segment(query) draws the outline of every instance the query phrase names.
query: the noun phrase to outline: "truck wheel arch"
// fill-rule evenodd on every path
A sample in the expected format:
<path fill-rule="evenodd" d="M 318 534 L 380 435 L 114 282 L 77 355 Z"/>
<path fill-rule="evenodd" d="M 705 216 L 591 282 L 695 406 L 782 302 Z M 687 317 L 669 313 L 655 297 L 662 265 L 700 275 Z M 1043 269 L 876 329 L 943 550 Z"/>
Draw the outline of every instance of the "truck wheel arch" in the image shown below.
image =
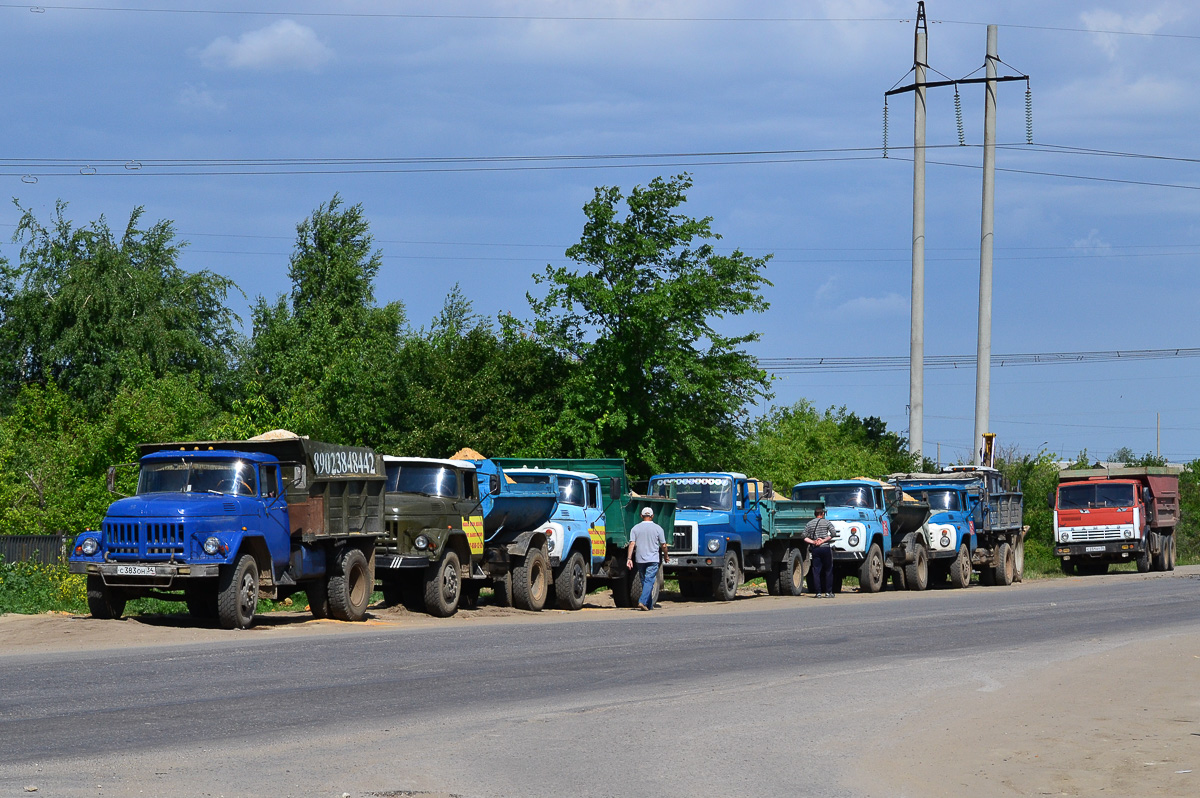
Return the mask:
<path fill-rule="evenodd" d="M 274 584 L 274 571 L 271 556 L 265 540 L 259 536 L 249 536 L 243 538 L 239 546 L 237 555 L 234 559 L 235 564 L 242 554 L 248 554 L 253 556 L 260 573 L 260 587 L 269 584 Z"/>

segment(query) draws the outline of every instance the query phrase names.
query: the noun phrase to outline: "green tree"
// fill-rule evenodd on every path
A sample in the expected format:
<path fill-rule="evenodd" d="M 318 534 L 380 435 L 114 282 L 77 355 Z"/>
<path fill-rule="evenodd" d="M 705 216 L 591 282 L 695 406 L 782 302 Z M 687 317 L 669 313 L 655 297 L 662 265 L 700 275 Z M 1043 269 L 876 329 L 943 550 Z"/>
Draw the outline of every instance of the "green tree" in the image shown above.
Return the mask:
<path fill-rule="evenodd" d="M 632 473 L 643 477 L 654 471 L 715 466 L 734 457 L 738 437 L 748 429 L 747 405 L 769 396 L 767 375 L 741 347 L 758 339 L 756 332 L 732 337 L 718 332 L 713 322 L 767 308 L 759 289 L 770 284 L 762 273 L 769 257 L 753 258 L 736 249 L 730 254 L 718 254 L 712 243 L 720 238 L 711 228 L 711 218 L 693 219 L 678 213 L 693 182 L 686 174 L 669 179 L 658 178 L 624 196 L 618 187 L 600 187 L 584 208 L 586 218 L 582 238 L 565 253 L 579 268 L 549 266 L 534 279 L 547 290 L 542 298 L 528 297 L 535 315 L 534 331 L 541 339 L 575 363 L 567 385 L 558 433 L 576 455 L 625 455 Z"/>
<path fill-rule="evenodd" d="M 888 431 L 884 422 L 876 417 L 861 419 L 843 407 L 819 412 L 805 399 L 790 407 L 774 409 L 758 420 L 746 443 L 745 453 L 738 464 L 740 469 L 759 478 L 771 480 L 781 493 L 788 494 L 795 483 L 808 480 L 843 479 L 858 477 L 878 477 L 891 473 L 913 470 L 914 463 L 904 438 Z"/>
<path fill-rule="evenodd" d="M 181 247 L 171 222 L 163 219 L 144 230 L 138 226 L 144 210 L 136 207 L 120 237 L 113 233 L 104 218 L 78 229 L 66 217 L 66 203 L 59 201 L 49 227 L 40 223 L 31 210 L 17 206 L 22 212 L 13 240 L 21 243 L 19 267 L 0 262 L 0 379 L 3 391 L 11 398 L 22 384 L 53 382 L 73 396 L 84 399 L 92 412 L 105 406 L 124 384 L 176 374 L 200 374 L 211 388 L 225 386 L 237 350 L 236 315 L 224 304 L 229 290 L 237 288 L 231 280 L 205 270 L 188 273 L 176 264 Z"/>
<path fill-rule="evenodd" d="M 253 310 L 253 337 L 243 373 L 248 387 L 263 392 L 272 409 L 267 416 L 297 420 L 307 426 L 293 431 L 349 442 L 370 443 L 383 436 L 379 421 L 393 399 L 391 373 L 401 346 L 405 315 L 399 301 L 380 307 L 375 304 L 374 285 L 382 257 L 374 247 L 361 204 L 347 207 L 336 193 L 329 203 L 321 205 L 297 227 L 297 240 L 290 262 L 291 293 L 270 303 L 260 296 Z"/>

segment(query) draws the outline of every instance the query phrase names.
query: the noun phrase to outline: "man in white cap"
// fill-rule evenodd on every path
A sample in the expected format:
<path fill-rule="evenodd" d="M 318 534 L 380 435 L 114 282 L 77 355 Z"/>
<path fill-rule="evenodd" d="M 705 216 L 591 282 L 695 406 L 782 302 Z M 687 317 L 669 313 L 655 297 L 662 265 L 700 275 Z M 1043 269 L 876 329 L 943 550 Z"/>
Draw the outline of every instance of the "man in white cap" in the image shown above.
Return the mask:
<path fill-rule="evenodd" d="M 667 555 L 667 547 L 664 530 L 653 519 L 653 509 L 647 506 L 642 509 L 641 514 L 642 521 L 631 528 L 627 556 L 627 568 L 633 570 L 635 564 L 642 581 L 642 591 L 637 609 L 645 611 L 653 608 L 653 589 L 657 580 L 661 559 Z"/>

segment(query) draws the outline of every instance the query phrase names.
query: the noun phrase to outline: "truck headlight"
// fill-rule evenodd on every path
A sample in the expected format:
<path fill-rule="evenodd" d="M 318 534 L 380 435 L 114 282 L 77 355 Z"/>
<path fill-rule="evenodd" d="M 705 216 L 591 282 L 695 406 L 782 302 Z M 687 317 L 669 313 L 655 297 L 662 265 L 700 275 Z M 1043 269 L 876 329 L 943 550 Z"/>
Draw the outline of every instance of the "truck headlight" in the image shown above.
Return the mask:
<path fill-rule="evenodd" d="M 1124 531 L 1124 537 L 1128 539 L 1132 538 L 1134 534 L 1132 528 L 1126 528 Z"/>
<path fill-rule="evenodd" d="M 414 541 L 414 546 L 419 550 L 425 550 L 430 548 L 430 539 L 424 535 L 418 535 Z"/>
<path fill-rule="evenodd" d="M 548 552 L 553 552 L 555 548 L 555 541 L 553 537 L 547 537 L 547 548 Z"/>
<path fill-rule="evenodd" d="M 707 543 L 707 547 L 710 552 L 715 552 L 719 549 L 720 545 L 720 540 L 717 538 L 710 538 Z"/>
<path fill-rule="evenodd" d="M 943 534 L 940 540 L 940 545 L 944 548 L 950 546 L 950 540 L 949 535 Z"/>
<path fill-rule="evenodd" d="M 98 540 L 92 537 L 88 537 L 83 540 L 81 544 L 81 550 L 84 555 L 91 556 L 97 552 L 99 548 Z"/>
<path fill-rule="evenodd" d="M 849 537 L 847 542 L 850 547 L 857 547 L 860 541 L 859 537 L 856 533 L 852 533 Z"/>
<path fill-rule="evenodd" d="M 1062 542 L 1069 542 L 1070 538 L 1070 534 L 1067 532 L 1062 532 L 1061 534 L 1061 538 Z"/>
<path fill-rule="evenodd" d="M 221 547 L 221 541 L 215 537 L 208 537 L 203 544 L 203 549 L 205 553 L 211 556 L 217 555 Z"/>

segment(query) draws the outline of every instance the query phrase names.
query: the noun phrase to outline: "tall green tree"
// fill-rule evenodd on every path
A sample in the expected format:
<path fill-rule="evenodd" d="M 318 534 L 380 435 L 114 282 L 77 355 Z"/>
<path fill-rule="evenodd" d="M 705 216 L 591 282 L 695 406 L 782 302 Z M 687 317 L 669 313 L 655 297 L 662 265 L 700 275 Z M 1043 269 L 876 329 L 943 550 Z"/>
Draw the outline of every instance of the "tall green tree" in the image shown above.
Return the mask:
<path fill-rule="evenodd" d="M 66 216 L 66 203 L 59 201 L 49 225 L 39 222 L 32 211 L 17 205 L 22 212 L 13 240 L 21 243 L 19 265 L 0 264 L 0 389 L 11 398 L 22 384 L 51 382 L 84 401 L 92 412 L 105 406 L 124 384 L 176 374 L 196 374 L 212 386 L 225 385 L 240 342 L 234 327 L 238 317 L 224 304 L 229 291 L 237 288 L 231 280 L 208 271 L 188 272 L 178 266 L 178 256 L 185 243 L 177 240 L 173 224 L 166 219 L 141 229 L 142 207 L 135 208 L 122 234 L 114 234 L 103 217 L 85 227 L 75 227 Z"/>
<path fill-rule="evenodd" d="M 375 303 L 374 282 L 381 264 L 381 254 L 375 250 L 361 203 L 348 207 L 337 193 L 297 226 L 297 241 L 290 260 L 291 293 L 270 303 L 260 296 L 253 310 L 253 337 L 244 369 L 247 384 L 261 390 L 276 409 L 288 408 L 282 416 L 305 421 L 307 428 L 294 431 L 350 442 L 369 443 L 383 434 L 379 421 L 393 397 L 389 376 L 402 344 L 405 316 L 402 304 L 394 302 L 381 307 Z"/>
<path fill-rule="evenodd" d="M 713 326 L 717 321 L 767 309 L 759 289 L 770 284 L 762 273 L 770 256 L 755 259 L 735 249 L 729 254 L 717 253 L 711 217 L 692 219 L 679 212 L 693 183 L 688 175 L 656 179 L 624 196 L 618 187 L 600 187 L 584 207 L 585 223 L 581 240 L 565 252 L 577 267 L 549 267 L 534 279 L 546 288 L 544 297 L 529 296 L 537 336 L 575 363 L 557 427 L 574 455 L 624 454 L 634 475 L 684 468 L 711 468 L 733 458 L 738 436 L 748 428 L 746 409 L 752 402 L 770 395 L 767 375 L 742 347 L 758 339 L 758 334 L 724 335 Z"/>

